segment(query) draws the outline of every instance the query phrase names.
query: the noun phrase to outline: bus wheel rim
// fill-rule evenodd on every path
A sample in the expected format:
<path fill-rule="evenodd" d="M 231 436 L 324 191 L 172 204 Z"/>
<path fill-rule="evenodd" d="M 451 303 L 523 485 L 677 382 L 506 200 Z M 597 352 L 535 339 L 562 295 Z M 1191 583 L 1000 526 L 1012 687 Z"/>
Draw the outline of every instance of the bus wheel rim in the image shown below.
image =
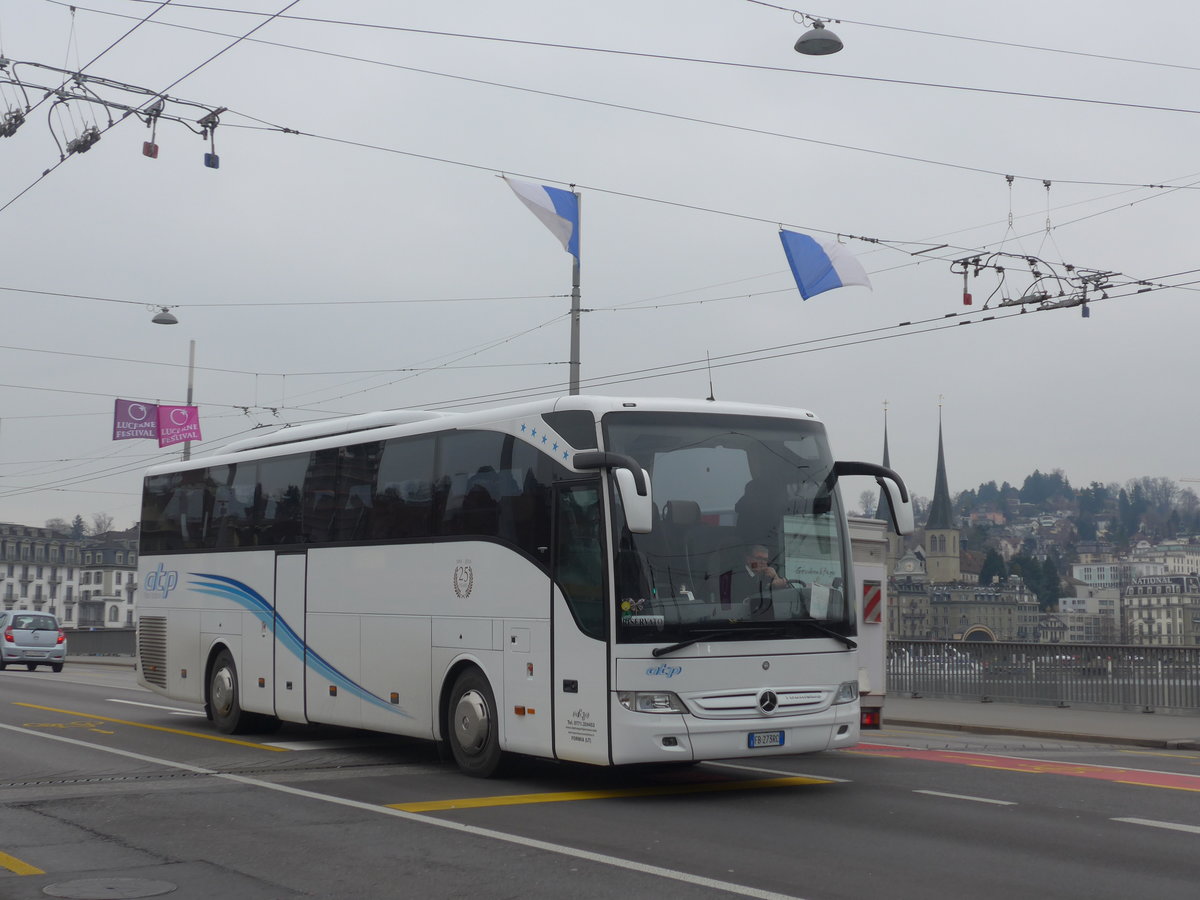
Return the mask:
<path fill-rule="evenodd" d="M 215 710 L 222 715 L 227 715 L 232 708 L 234 693 L 233 679 L 229 670 L 223 667 L 219 669 L 214 674 L 212 686 L 212 703 Z"/>
<path fill-rule="evenodd" d="M 490 731 L 490 714 L 484 697 L 477 690 L 468 690 L 462 694 L 456 705 L 454 719 L 454 729 L 459 746 L 467 753 L 477 753 L 486 745 Z"/>

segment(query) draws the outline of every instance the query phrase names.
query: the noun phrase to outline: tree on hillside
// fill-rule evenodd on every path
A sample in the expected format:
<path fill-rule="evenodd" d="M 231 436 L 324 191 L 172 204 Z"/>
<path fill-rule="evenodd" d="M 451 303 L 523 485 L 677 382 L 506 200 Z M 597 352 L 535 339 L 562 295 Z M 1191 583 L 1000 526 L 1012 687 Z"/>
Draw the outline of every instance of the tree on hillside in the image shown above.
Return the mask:
<path fill-rule="evenodd" d="M 71 535 L 71 525 L 63 519 L 59 518 L 54 518 L 45 520 L 44 527 L 59 534 L 66 535 Z"/>
<path fill-rule="evenodd" d="M 977 500 L 979 505 L 987 505 L 995 507 L 1001 507 L 1004 503 L 1004 497 L 1000 488 L 997 487 L 996 482 L 993 480 L 980 485 L 977 491 Z M 1007 482 L 1004 486 L 1008 487 Z"/>
<path fill-rule="evenodd" d="M 1037 470 L 1026 478 L 1020 492 L 1020 501 L 1044 508 L 1051 499 L 1057 499 L 1061 502 L 1072 502 L 1074 498 L 1074 492 L 1061 469 L 1057 469 L 1049 474 L 1044 474 Z"/>
<path fill-rule="evenodd" d="M 1191 534 L 1200 530 L 1200 498 L 1192 488 L 1184 488 L 1179 493 L 1177 500 L 1177 508 L 1180 512 L 1181 520 L 1181 529 L 1185 532 Z"/>
<path fill-rule="evenodd" d="M 1172 507 L 1179 492 L 1178 486 L 1171 478 L 1161 477 L 1143 477 L 1136 480 L 1141 488 L 1143 496 L 1150 507 L 1165 513 Z"/>
<path fill-rule="evenodd" d="M 954 498 L 953 505 L 954 510 L 958 515 L 967 516 L 977 507 L 978 503 L 976 492 L 972 490 L 964 490 Z"/>
<path fill-rule="evenodd" d="M 986 585 L 993 583 L 994 578 L 1002 582 L 1007 576 L 1008 572 L 1002 556 L 994 549 L 989 549 L 981 570 L 979 578 L 980 584 Z"/>
<path fill-rule="evenodd" d="M 114 519 L 111 515 L 103 512 L 92 513 L 92 523 L 89 532 L 92 535 L 102 535 L 110 531 L 112 527 Z"/>
<path fill-rule="evenodd" d="M 876 492 L 871 490 L 865 490 L 860 493 L 859 502 L 862 512 L 865 517 L 869 517 L 873 515 L 876 509 Z"/>
<path fill-rule="evenodd" d="M 928 516 L 930 502 L 929 498 L 916 495 L 911 495 L 911 501 L 913 512 L 915 522 L 923 522 Z"/>
<path fill-rule="evenodd" d="M 71 524 L 71 535 L 74 540 L 81 540 L 86 532 L 86 525 L 82 516 L 77 514 Z"/>
<path fill-rule="evenodd" d="M 1045 610 L 1057 606 L 1057 601 L 1062 595 L 1062 586 L 1057 561 L 1051 554 L 1042 562 L 1042 576 L 1040 586 L 1041 590 L 1037 592 L 1040 605 Z"/>

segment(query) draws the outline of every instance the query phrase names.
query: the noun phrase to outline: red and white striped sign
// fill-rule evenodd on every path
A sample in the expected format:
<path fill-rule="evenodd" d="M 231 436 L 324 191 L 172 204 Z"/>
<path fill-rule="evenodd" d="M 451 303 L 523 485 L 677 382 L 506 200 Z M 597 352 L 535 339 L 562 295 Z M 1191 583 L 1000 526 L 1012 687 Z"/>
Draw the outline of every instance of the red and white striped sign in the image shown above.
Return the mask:
<path fill-rule="evenodd" d="M 882 624 L 882 602 L 881 583 L 877 582 L 863 581 L 863 622 L 869 624 Z"/>

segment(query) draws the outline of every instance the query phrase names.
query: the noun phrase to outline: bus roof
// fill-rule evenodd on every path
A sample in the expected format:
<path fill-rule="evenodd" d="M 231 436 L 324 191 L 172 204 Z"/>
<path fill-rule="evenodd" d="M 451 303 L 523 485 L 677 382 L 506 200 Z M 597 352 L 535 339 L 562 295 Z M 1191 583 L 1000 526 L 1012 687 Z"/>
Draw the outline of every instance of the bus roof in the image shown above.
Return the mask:
<path fill-rule="evenodd" d="M 736 402 L 662 397 L 624 397 L 589 395 L 569 395 L 521 404 L 461 412 L 409 409 L 387 410 L 291 426 L 229 443 L 186 461 L 174 461 L 153 466 L 146 473 L 152 475 L 222 464 L 244 458 L 259 458 L 292 451 L 292 445 L 304 443 L 306 448 L 295 447 L 295 452 L 421 433 L 431 430 L 469 428 L 517 419 L 525 416 L 572 410 L 587 410 L 597 419 L 610 412 L 629 410 L 799 418 L 820 423 L 819 417 L 805 409 Z M 346 435 L 356 435 L 356 441 L 346 441 Z"/>

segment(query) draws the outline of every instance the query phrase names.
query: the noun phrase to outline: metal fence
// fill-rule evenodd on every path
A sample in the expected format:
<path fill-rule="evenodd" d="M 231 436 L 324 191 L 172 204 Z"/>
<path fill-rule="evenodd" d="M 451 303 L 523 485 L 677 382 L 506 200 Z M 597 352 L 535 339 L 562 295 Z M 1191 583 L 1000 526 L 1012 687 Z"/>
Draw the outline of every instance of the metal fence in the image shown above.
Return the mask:
<path fill-rule="evenodd" d="M 889 692 L 947 698 L 1191 714 L 1200 714 L 1200 648 L 1078 644 L 1045 644 L 1006 642 L 889 641 L 887 647 L 887 688 Z M 136 648 L 133 627 L 67 631 L 70 656 L 133 656 Z"/>
<path fill-rule="evenodd" d="M 1012 643 L 1006 642 L 888 641 L 887 686 L 889 692 L 947 698 L 1003 701 L 1019 703 L 1200 714 L 1200 647 L 1150 647 L 1121 645 Z"/>
<path fill-rule="evenodd" d="M 133 656 L 135 652 L 135 628 L 122 628 L 66 629 L 68 652 L 69 656 Z"/>

